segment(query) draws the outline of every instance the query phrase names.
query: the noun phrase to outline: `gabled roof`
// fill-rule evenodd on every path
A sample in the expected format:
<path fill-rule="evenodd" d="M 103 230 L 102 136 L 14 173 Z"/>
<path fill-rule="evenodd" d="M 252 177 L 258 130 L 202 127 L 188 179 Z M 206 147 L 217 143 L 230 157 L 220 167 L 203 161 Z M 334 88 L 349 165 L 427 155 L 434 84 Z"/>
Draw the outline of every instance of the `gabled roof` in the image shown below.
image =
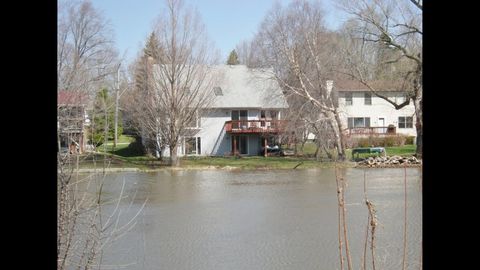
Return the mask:
<path fill-rule="evenodd" d="M 215 87 L 220 87 L 222 91 L 222 95 L 215 96 L 215 100 L 210 107 L 215 108 L 288 108 L 287 102 L 277 81 L 271 78 L 265 70 L 247 68 L 245 65 L 218 65 L 213 68 L 223 75 Z"/>
<path fill-rule="evenodd" d="M 57 98 L 57 104 L 60 105 L 86 105 L 88 101 L 88 96 L 85 94 L 87 93 L 71 91 L 60 90 L 58 93 Z"/>
<path fill-rule="evenodd" d="M 340 80 L 338 81 L 334 81 L 334 87 L 337 91 L 344 92 L 359 92 L 370 91 L 370 89 L 366 86 L 360 82 L 356 80 Z M 369 83 L 376 91 L 381 92 L 403 92 L 401 83 L 397 82 L 385 81 L 370 81 Z"/>

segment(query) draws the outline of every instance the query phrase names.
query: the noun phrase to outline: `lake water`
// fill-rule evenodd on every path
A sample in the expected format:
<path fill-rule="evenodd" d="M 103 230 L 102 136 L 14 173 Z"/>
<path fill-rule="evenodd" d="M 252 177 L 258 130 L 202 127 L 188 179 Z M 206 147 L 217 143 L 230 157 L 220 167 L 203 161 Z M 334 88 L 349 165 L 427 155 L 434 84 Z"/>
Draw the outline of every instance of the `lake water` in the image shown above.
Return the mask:
<path fill-rule="evenodd" d="M 107 177 L 105 192 L 109 197 L 117 194 L 125 180 L 125 194 L 130 195 L 120 203 L 122 223 L 132 217 L 146 200 L 145 207 L 135 220 L 136 224 L 127 234 L 107 247 L 102 257 L 103 269 L 309 269 L 340 269 L 338 249 L 338 214 L 335 175 L 335 169 L 314 169 L 308 170 L 247 171 L 206 170 L 202 171 L 164 171 L 152 173 L 112 173 Z M 364 202 L 364 173 L 366 173 L 367 195 L 376 206 L 379 225 L 377 229 L 376 269 L 401 269 L 403 248 L 404 204 L 404 169 L 350 169 L 340 169 L 347 181 L 346 199 L 349 239 L 354 269 L 361 269 L 368 211 Z M 419 269 L 421 257 L 422 221 L 421 169 L 409 167 L 406 171 L 408 204 L 407 215 L 407 253 L 408 269 Z M 111 211 L 114 206 L 107 206 L 104 211 Z"/>

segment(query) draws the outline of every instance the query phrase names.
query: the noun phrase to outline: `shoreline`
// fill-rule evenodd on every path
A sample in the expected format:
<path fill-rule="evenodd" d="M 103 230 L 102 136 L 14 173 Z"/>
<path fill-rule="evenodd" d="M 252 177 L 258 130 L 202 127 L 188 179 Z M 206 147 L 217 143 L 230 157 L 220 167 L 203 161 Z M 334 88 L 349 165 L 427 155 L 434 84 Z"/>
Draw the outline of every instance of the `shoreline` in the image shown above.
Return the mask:
<path fill-rule="evenodd" d="M 260 171 L 281 170 L 300 170 L 317 169 L 334 168 L 334 164 L 330 163 L 328 164 L 324 164 L 324 166 L 304 167 L 300 166 L 296 168 L 283 168 L 269 167 L 249 168 L 234 166 L 216 166 L 212 165 L 204 166 L 167 167 L 151 168 L 126 167 L 110 168 L 105 168 L 105 172 L 147 172 L 170 171 L 182 171 L 205 170 L 214 170 L 237 171 L 250 170 L 248 171 L 256 170 Z M 339 163 L 338 167 L 343 168 L 356 168 L 360 169 L 365 168 L 373 169 L 392 168 L 420 168 L 422 164 L 415 164 L 391 166 L 368 166 L 360 165 L 356 162 L 350 162 L 346 163 Z M 80 173 L 100 173 L 104 171 L 103 168 L 84 167 L 86 168 L 79 168 L 78 171 Z"/>

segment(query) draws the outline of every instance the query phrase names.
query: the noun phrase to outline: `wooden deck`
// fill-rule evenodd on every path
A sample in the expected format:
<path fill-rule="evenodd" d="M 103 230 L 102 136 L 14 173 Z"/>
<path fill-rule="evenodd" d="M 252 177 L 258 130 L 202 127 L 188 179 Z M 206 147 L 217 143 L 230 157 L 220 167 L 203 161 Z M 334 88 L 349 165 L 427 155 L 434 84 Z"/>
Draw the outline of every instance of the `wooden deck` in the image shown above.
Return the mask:
<path fill-rule="evenodd" d="M 233 120 L 225 122 L 225 128 L 227 133 L 234 134 L 262 134 L 266 133 L 271 134 L 277 134 L 282 133 L 284 129 L 286 124 L 286 120 Z"/>

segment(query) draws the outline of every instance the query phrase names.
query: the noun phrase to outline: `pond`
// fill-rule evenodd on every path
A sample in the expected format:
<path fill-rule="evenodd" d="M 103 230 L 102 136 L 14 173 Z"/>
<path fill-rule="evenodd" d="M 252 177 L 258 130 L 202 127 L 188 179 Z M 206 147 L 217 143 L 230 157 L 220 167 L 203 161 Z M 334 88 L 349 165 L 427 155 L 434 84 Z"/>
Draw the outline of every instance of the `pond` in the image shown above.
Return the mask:
<path fill-rule="evenodd" d="M 300 170 L 231 171 L 221 170 L 175 171 L 163 171 L 151 173 L 112 173 L 107 176 L 105 194 L 117 194 L 125 180 L 125 194 L 130 196 L 122 200 L 120 206 L 123 223 L 136 214 L 146 201 L 145 206 L 135 220 L 135 226 L 126 234 L 106 248 L 102 256 L 103 269 L 317 269 L 339 269 L 338 228 L 338 211 L 336 191 L 335 169 Z M 364 200 L 364 172 L 366 176 L 367 195 L 376 207 L 379 224 L 376 234 L 376 269 L 401 269 L 402 264 L 404 219 L 404 175 L 406 171 L 408 204 L 407 213 L 407 269 L 419 269 L 421 257 L 422 225 L 422 215 L 421 168 L 399 169 L 360 169 L 348 168 L 338 170 L 347 180 L 346 200 L 349 240 L 354 269 L 361 269 L 368 213 Z M 113 206 L 107 206 L 104 211 L 112 211 Z"/>

